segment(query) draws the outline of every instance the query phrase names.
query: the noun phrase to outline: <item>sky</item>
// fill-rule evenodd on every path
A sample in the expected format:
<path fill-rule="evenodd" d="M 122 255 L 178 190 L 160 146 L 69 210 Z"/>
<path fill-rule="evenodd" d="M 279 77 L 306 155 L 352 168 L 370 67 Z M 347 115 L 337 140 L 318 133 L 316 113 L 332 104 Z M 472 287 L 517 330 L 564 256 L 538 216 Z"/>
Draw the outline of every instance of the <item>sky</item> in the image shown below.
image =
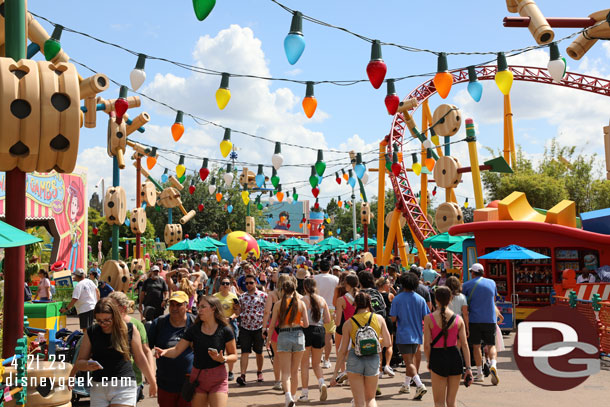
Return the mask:
<path fill-rule="evenodd" d="M 270 0 L 219 0 L 210 15 L 202 23 L 195 18 L 191 1 L 126 1 L 106 0 L 103 5 L 87 1 L 29 0 L 28 10 L 66 27 L 140 53 L 223 72 L 307 81 L 366 79 L 366 67 L 370 58 L 370 43 L 339 30 L 303 21 L 305 51 L 297 63 L 291 66 L 284 53 L 283 43 L 293 16 Z M 296 187 L 301 199 L 313 199 L 308 181 L 318 148 L 338 150 L 342 153 L 324 153 L 328 166 L 319 192 L 322 207 L 332 196 L 348 200 L 352 188 L 334 183 L 334 171 L 349 165 L 348 150 L 363 152 L 365 161 L 375 159 L 379 141 L 390 132 L 392 121 L 384 106 L 385 85 L 375 90 L 368 81 L 349 86 L 319 84 L 314 88 L 319 108 L 309 120 L 300 108 L 306 86 L 300 84 L 245 78 L 230 78 L 231 101 L 223 111 L 219 110 L 214 97 L 221 77 L 192 72 L 170 63 L 149 59 L 146 63 L 146 81 L 138 91 L 168 105 L 234 130 L 232 138 L 240 162 L 270 165 L 274 143 L 246 136 L 235 130 L 286 143 L 298 144 L 309 148 L 282 147 L 285 167 L 278 170 L 284 192 Z M 380 41 L 440 52 L 489 53 L 485 55 L 448 55 L 449 70 L 495 60 L 495 53 L 533 46 L 535 42 L 527 28 L 503 28 L 502 19 L 510 15 L 504 1 L 472 0 L 458 4 L 449 0 L 421 2 L 352 0 L 312 1 L 281 0 L 282 4 L 311 17 Z M 538 161 L 553 137 L 562 145 L 576 145 L 579 153 L 596 154 L 600 178 L 603 166 L 603 127 L 609 123 L 610 101 L 608 97 L 562 87 L 515 81 L 511 93 L 515 139 L 529 158 Z M 219 148 L 224 129 L 185 117 L 185 134 L 176 144 L 170 131 L 176 112 L 142 97 L 142 107 L 128 111 L 132 117 L 145 110 L 151 117 L 144 134 L 134 133 L 130 138 L 147 144 L 200 157 L 186 160 L 187 172 L 201 168 L 201 158 L 222 159 Z M 502 148 L 502 95 L 493 82 L 483 81 L 484 95 L 478 104 L 471 99 L 464 84 L 455 85 L 446 100 L 434 95 L 429 101 L 432 112 L 443 102 L 460 107 L 463 118 L 471 117 L 476 122 L 480 162 L 493 157 L 486 148 L 498 151 Z M 135 55 L 71 32 L 64 32 L 60 43 L 70 57 L 121 84 L 129 85 L 129 75 L 136 62 Z M 437 56 L 429 52 L 411 52 L 385 45 L 382 50 L 388 69 L 386 78 L 422 75 L 395 83 L 400 100 L 431 77 L 436 70 Z M 88 196 L 101 189 L 95 187 L 103 177 L 107 187 L 112 181 L 112 160 L 106 153 L 106 116 L 98 112 L 96 129 L 81 128 L 78 165 L 88 168 Z M 565 50 L 572 40 L 559 42 L 559 49 L 566 58 L 569 71 L 608 78 L 609 43 L 598 42 L 580 61 L 571 60 Z M 584 17 L 607 6 L 600 1 L 564 2 L 537 0 L 537 4 L 547 17 Z M 508 64 L 545 67 L 549 59 L 547 47 L 508 58 Z M 121 173 L 121 184 L 135 206 L 135 169 L 129 164 Z M 151 174 L 158 179 L 166 166 L 173 171 L 179 155 L 163 153 Z M 460 204 L 468 197 L 474 202 L 470 176 L 455 190 Z M 452 145 L 452 154 L 465 166 L 469 165 L 466 143 Z M 377 175 L 371 171 L 367 188 L 369 198 L 377 194 Z M 114 83 L 101 96 L 109 99 L 118 96 L 118 87 Z M 556 41 L 573 33 L 578 29 L 555 29 Z M 92 75 L 83 66 L 76 65 L 83 78 Z M 49 33 L 54 29 L 48 22 L 38 20 Z M 462 127 L 454 139 L 464 139 L 466 130 Z M 420 182 L 412 175 L 410 182 L 417 191 Z M 421 112 L 414 114 L 421 126 Z M 413 141 L 405 149 L 418 147 Z"/>

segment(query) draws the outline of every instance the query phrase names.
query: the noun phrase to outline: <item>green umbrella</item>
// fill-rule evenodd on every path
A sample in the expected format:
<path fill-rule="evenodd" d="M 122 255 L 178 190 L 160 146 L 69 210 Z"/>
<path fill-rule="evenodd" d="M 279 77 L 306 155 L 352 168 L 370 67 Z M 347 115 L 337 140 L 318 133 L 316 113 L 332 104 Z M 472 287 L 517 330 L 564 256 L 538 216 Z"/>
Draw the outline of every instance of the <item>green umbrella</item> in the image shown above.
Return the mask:
<path fill-rule="evenodd" d="M 215 245 L 211 240 L 206 240 L 206 238 L 197 238 L 192 241 L 193 243 L 191 247 L 195 247 L 191 250 L 204 251 L 210 251 L 215 252 L 219 246 Z M 220 243 L 224 246 L 225 245 L 220 242 L 218 243 Z M 186 249 L 189 250 L 191 249 Z"/>
<path fill-rule="evenodd" d="M 273 251 L 277 251 L 279 246 L 275 243 L 267 241 L 263 239 L 258 239 L 257 242 L 259 244 L 259 248 L 262 250 Z"/>
<path fill-rule="evenodd" d="M 452 236 L 447 232 L 439 234 L 435 235 L 428 238 L 423 241 L 423 246 L 426 248 L 445 249 L 452 245 L 456 243 L 460 243 L 467 238 L 472 236 Z"/>
<path fill-rule="evenodd" d="M 343 241 L 332 236 L 318 242 L 316 246 L 325 250 L 334 250 L 342 248 L 347 246 L 347 244 Z"/>
<path fill-rule="evenodd" d="M 358 249 L 363 249 L 364 247 L 364 236 L 360 238 L 355 240 L 348 243 L 347 245 L 352 246 Z M 374 246 L 378 245 L 377 244 L 376 240 L 371 238 L 367 238 L 368 245 L 369 247 Z"/>
<path fill-rule="evenodd" d="M 197 243 L 193 240 L 187 239 L 185 239 L 166 249 L 168 250 L 177 251 L 190 250 L 197 251 L 202 250 L 198 247 Z"/>
<path fill-rule="evenodd" d="M 293 237 L 288 239 L 281 243 L 280 242 L 280 246 L 281 246 L 288 249 L 297 250 L 309 250 L 313 247 L 312 246 L 300 239 L 296 238 Z"/>
<path fill-rule="evenodd" d="M 226 246 L 226 244 L 220 241 L 208 236 L 199 239 L 201 240 L 212 245 L 216 247 L 219 247 Z"/>
<path fill-rule="evenodd" d="M 464 252 L 463 251 L 463 240 L 462 242 L 458 242 L 450 246 L 445 249 L 447 252 L 460 253 Z"/>
<path fill-rule="evenodd" d="M 42 239 L 27 233 L 4 222 L 0 221 L 0 247 L 3 248 L 16 247 L 21 246 L 28 245 L 42 241 Z"/>

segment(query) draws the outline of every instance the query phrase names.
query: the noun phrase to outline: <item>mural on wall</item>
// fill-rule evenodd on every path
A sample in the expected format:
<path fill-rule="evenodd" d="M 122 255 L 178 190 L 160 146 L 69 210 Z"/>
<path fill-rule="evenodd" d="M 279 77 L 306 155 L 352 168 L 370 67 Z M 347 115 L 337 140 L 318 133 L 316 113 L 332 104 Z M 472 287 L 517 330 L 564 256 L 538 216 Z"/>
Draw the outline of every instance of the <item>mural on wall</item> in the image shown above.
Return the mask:
<path fill-rule="evenodd" d="M 40 225 L 46 225 L 53 238 L 53 247 L 51 255 L 51 263 L 60 260 L 65 261 L 68 269 L 73 271 L 77 268 L 86 268 L 87 232 L 88 228 L 87 219 L 87 203 L 85 199 L 86 187 L 86 170 L 78 166 L 74 173 L 67 174 L 49 173 L 29 173 L 26 177 L 26 226 L 35 224 Z M 5 205 L 5 173 L 0 173 L 0 217 L 4 217 Z"/>
<path fill-rule="evenodd" d="M 298 228 L 304 215 L 308 219 L 309 211 L 309 201 L 298 201 L 293 203 L 283 202 L 275 202 L 271 205 L 265 208 L 263 212 L 266 217 L 267 215 L 267 222 L 271 229 L 278 230 L 282 230 L 300 233 L 305 233 L 307 230 L 305 226 Z"/>

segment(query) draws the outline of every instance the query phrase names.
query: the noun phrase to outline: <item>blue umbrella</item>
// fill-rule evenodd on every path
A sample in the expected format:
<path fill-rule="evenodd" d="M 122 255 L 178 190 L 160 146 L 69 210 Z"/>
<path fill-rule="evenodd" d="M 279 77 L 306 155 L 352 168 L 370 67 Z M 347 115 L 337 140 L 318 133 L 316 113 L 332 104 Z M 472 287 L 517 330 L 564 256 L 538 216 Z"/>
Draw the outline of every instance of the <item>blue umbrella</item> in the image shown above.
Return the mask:
<path fill-rule="evenodd" d="M 525 248 L 517 245 L 510 245 L 487 254 L 478 257 L 479 259 L 508 260 L 524 260 L 549 259 L 550 257 Z"/>

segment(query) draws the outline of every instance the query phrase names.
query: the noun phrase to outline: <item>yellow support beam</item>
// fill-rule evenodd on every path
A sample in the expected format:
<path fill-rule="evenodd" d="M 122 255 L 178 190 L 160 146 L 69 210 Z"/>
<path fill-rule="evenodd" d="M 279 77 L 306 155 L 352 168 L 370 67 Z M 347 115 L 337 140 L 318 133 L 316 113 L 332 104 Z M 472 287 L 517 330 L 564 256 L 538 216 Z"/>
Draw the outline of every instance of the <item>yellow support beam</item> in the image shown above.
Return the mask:
<path fill-rule="evenodd" d="M 378 193 L 378 202 L 377 225 L 377 254 L 376 261 L 378 265 L 388 265 L 383 263 L 385 224 L 385 177 L 386 171 L 385 152 L 387 144 L 385 140 L 381 140 L 379 148 L 379 160 Z"/>

